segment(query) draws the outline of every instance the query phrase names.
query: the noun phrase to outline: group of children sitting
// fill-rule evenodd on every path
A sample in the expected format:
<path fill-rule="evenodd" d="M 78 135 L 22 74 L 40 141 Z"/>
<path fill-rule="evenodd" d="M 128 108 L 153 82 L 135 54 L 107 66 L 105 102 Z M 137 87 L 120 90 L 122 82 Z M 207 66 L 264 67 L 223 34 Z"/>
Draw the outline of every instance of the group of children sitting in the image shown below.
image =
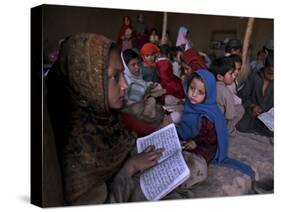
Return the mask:
<path fill-rule="evenodd" d="M 206 64 L 201 54 L 193 48 L 180 47 L 174 48 L 178 51 L 174 55 L 175 60 L 171 59 L 171 48 L 167 45 L 158 46 L 149 42 L 143 45 L 140 51 L 140 55 L 132 49 L 122 51 L 122 58 L 125 69 L 125 76 L 128 82 L 127 105 L 122 114 L 124 122 L 127 123 L 128 128 L 134 131 L 140 136 L 146 135 L 170 123 L 175 123 L 178 135 L 185 150 L 199 155 L 205 159 L 207 163 L 212 162 L 224 163 L 232 167 L 239 169 L 251 176 L 253 170 L 243 167 L 239 162 L 226 160 L 227 156 L 228 136 L 235 136 L 237 130 L 244 132 L 250 132 L 272 137 L 273 133 L 257 118 L 258 115 L 269 110 L 273 107 L 273 48 L 265 50 L 267 55 L 263 66 L 258 70 L 251 72 L 244 82 L 239 79 L 242 63 L 241 55 L 242 45 L 238 39 L 231 39 L 225 47 L 225 56 L 214 59 L 210 65 Z M 181 67 L 178 72 L 174 71 L 173 67 Z"/>

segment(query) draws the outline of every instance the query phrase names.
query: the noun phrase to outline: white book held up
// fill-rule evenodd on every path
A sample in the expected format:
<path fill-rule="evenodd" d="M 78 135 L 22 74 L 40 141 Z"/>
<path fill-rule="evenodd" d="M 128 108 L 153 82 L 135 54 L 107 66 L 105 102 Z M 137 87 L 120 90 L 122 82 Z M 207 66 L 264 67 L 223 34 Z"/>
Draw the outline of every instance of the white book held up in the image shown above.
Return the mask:
<path fill-rule="evenodd" d="M 167 126 L 147 136 L 137 139 L 137 149 L 138 153 L 143 152 L 148 146 L 153 145 L 157 148 L 163 148 L 165 149 L 161 157 L 158 162 L 158 164 L 145 171 L 141 174 L 140 179 L 140 185 L 143 192 L 145 196 L 148 200 L 158 200 L 162 198 L 188 179 L 190 175 L 190 171 L 184 159 L 182 154 L 182 150 L 176 130 L 174 123 Z"/>
<path fill-rule="evenodd" d="M 272 107 L 271 109 L 266 112 L 263 113 L 258 116 L 258 120 L 259 119 L 266 125 L 269 130 L 273 132 L 274 130 L 274 108 Z"/>

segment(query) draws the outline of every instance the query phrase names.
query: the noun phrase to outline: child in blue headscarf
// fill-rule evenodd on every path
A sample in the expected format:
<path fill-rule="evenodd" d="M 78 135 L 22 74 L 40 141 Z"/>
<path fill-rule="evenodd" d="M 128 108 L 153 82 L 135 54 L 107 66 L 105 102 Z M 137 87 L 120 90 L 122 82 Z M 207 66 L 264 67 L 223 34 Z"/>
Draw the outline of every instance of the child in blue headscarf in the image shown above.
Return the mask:
<path fill-rule="evenodd" d="M 251 167 L 237 160 L 229 158 L 227 155 L 228 149 L 228 132 L 226 123 L 223 115 L 216 102 L 216 81 L 212 73 L 207 70 L 202 69 L 194 72 L 188 83 L 187 97 L 185 102 L 183 115 L 181 123 L 177 127 L 177 132 L 180 139 L 184 141 L 183 144 L 184 149 L 195 154 L 203 157 L 207 163 L 213 162 L 211 163 L 222 165 L 236 169 L 237 169 L 253 178 L 254 180 L 255 174 Z"/>

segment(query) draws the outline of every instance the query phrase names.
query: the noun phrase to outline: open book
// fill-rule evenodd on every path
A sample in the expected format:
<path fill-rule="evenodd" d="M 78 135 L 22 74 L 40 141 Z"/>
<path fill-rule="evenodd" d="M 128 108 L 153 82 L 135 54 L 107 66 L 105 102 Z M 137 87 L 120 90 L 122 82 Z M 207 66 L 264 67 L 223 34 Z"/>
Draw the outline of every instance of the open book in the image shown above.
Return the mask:
<path fill-rule="evenodd" d="M 274 130 L 274 110 L 273 106 L 270 110 L 259 115 L 258 118 L 259 119 L 267 126 L 267 128 L 273 132 Z"/>
<path fill-rule="evenodd" d="M 145 196 L 149 200 L 158 200 L 165 196 L 189 178 L 190 174 L 190 171 L 183 157 L 182 150 L 176 130 L 174 123 L 167 126 L 147 136 L 137 139 L 137 149 L 138 153 L 144 151 L 149 145 L 153 145 L 157 148 L 164 148 L 165 150 L 162 155 L 158 162 L 158 164 L 147 170 L 140 176 L 140 182 L 141 188 Z"/>

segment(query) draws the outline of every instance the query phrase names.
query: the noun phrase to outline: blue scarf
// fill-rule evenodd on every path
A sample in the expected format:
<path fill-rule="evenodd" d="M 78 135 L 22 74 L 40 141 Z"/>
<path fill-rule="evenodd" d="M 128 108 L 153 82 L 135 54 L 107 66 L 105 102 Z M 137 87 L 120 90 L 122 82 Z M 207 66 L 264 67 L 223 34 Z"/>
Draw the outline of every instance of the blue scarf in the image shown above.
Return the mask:
<path fill-rule="evenodd" d="M 253 179 L 255 178 L 255 173 L 251 167 L 237 160 L 229 158 L 227 155 L 228 151 L 228 132 L 227 127 L 224 116 L 218 106 L 216 102 L 216 81 L 212 73 L 207 70 L 202 69 L 195 72 L 201 77 L 205 85 L 206 93 L 206 98 L 204 102 L 200 104 L 193 104 L 186 98 L 182 120 L 177 129 L 178 136 L 183 140 L 188 140 L 196 137 L 199 133 L 201 126 L 201 118 L 204 117 L 208 118 L 215 126 L 217 137 L 217 142 L 218 142 L 216 154 L 212 162 L 212 163 L 233 168 L 239 170 L 243 173 L 249 176 Z"/>

